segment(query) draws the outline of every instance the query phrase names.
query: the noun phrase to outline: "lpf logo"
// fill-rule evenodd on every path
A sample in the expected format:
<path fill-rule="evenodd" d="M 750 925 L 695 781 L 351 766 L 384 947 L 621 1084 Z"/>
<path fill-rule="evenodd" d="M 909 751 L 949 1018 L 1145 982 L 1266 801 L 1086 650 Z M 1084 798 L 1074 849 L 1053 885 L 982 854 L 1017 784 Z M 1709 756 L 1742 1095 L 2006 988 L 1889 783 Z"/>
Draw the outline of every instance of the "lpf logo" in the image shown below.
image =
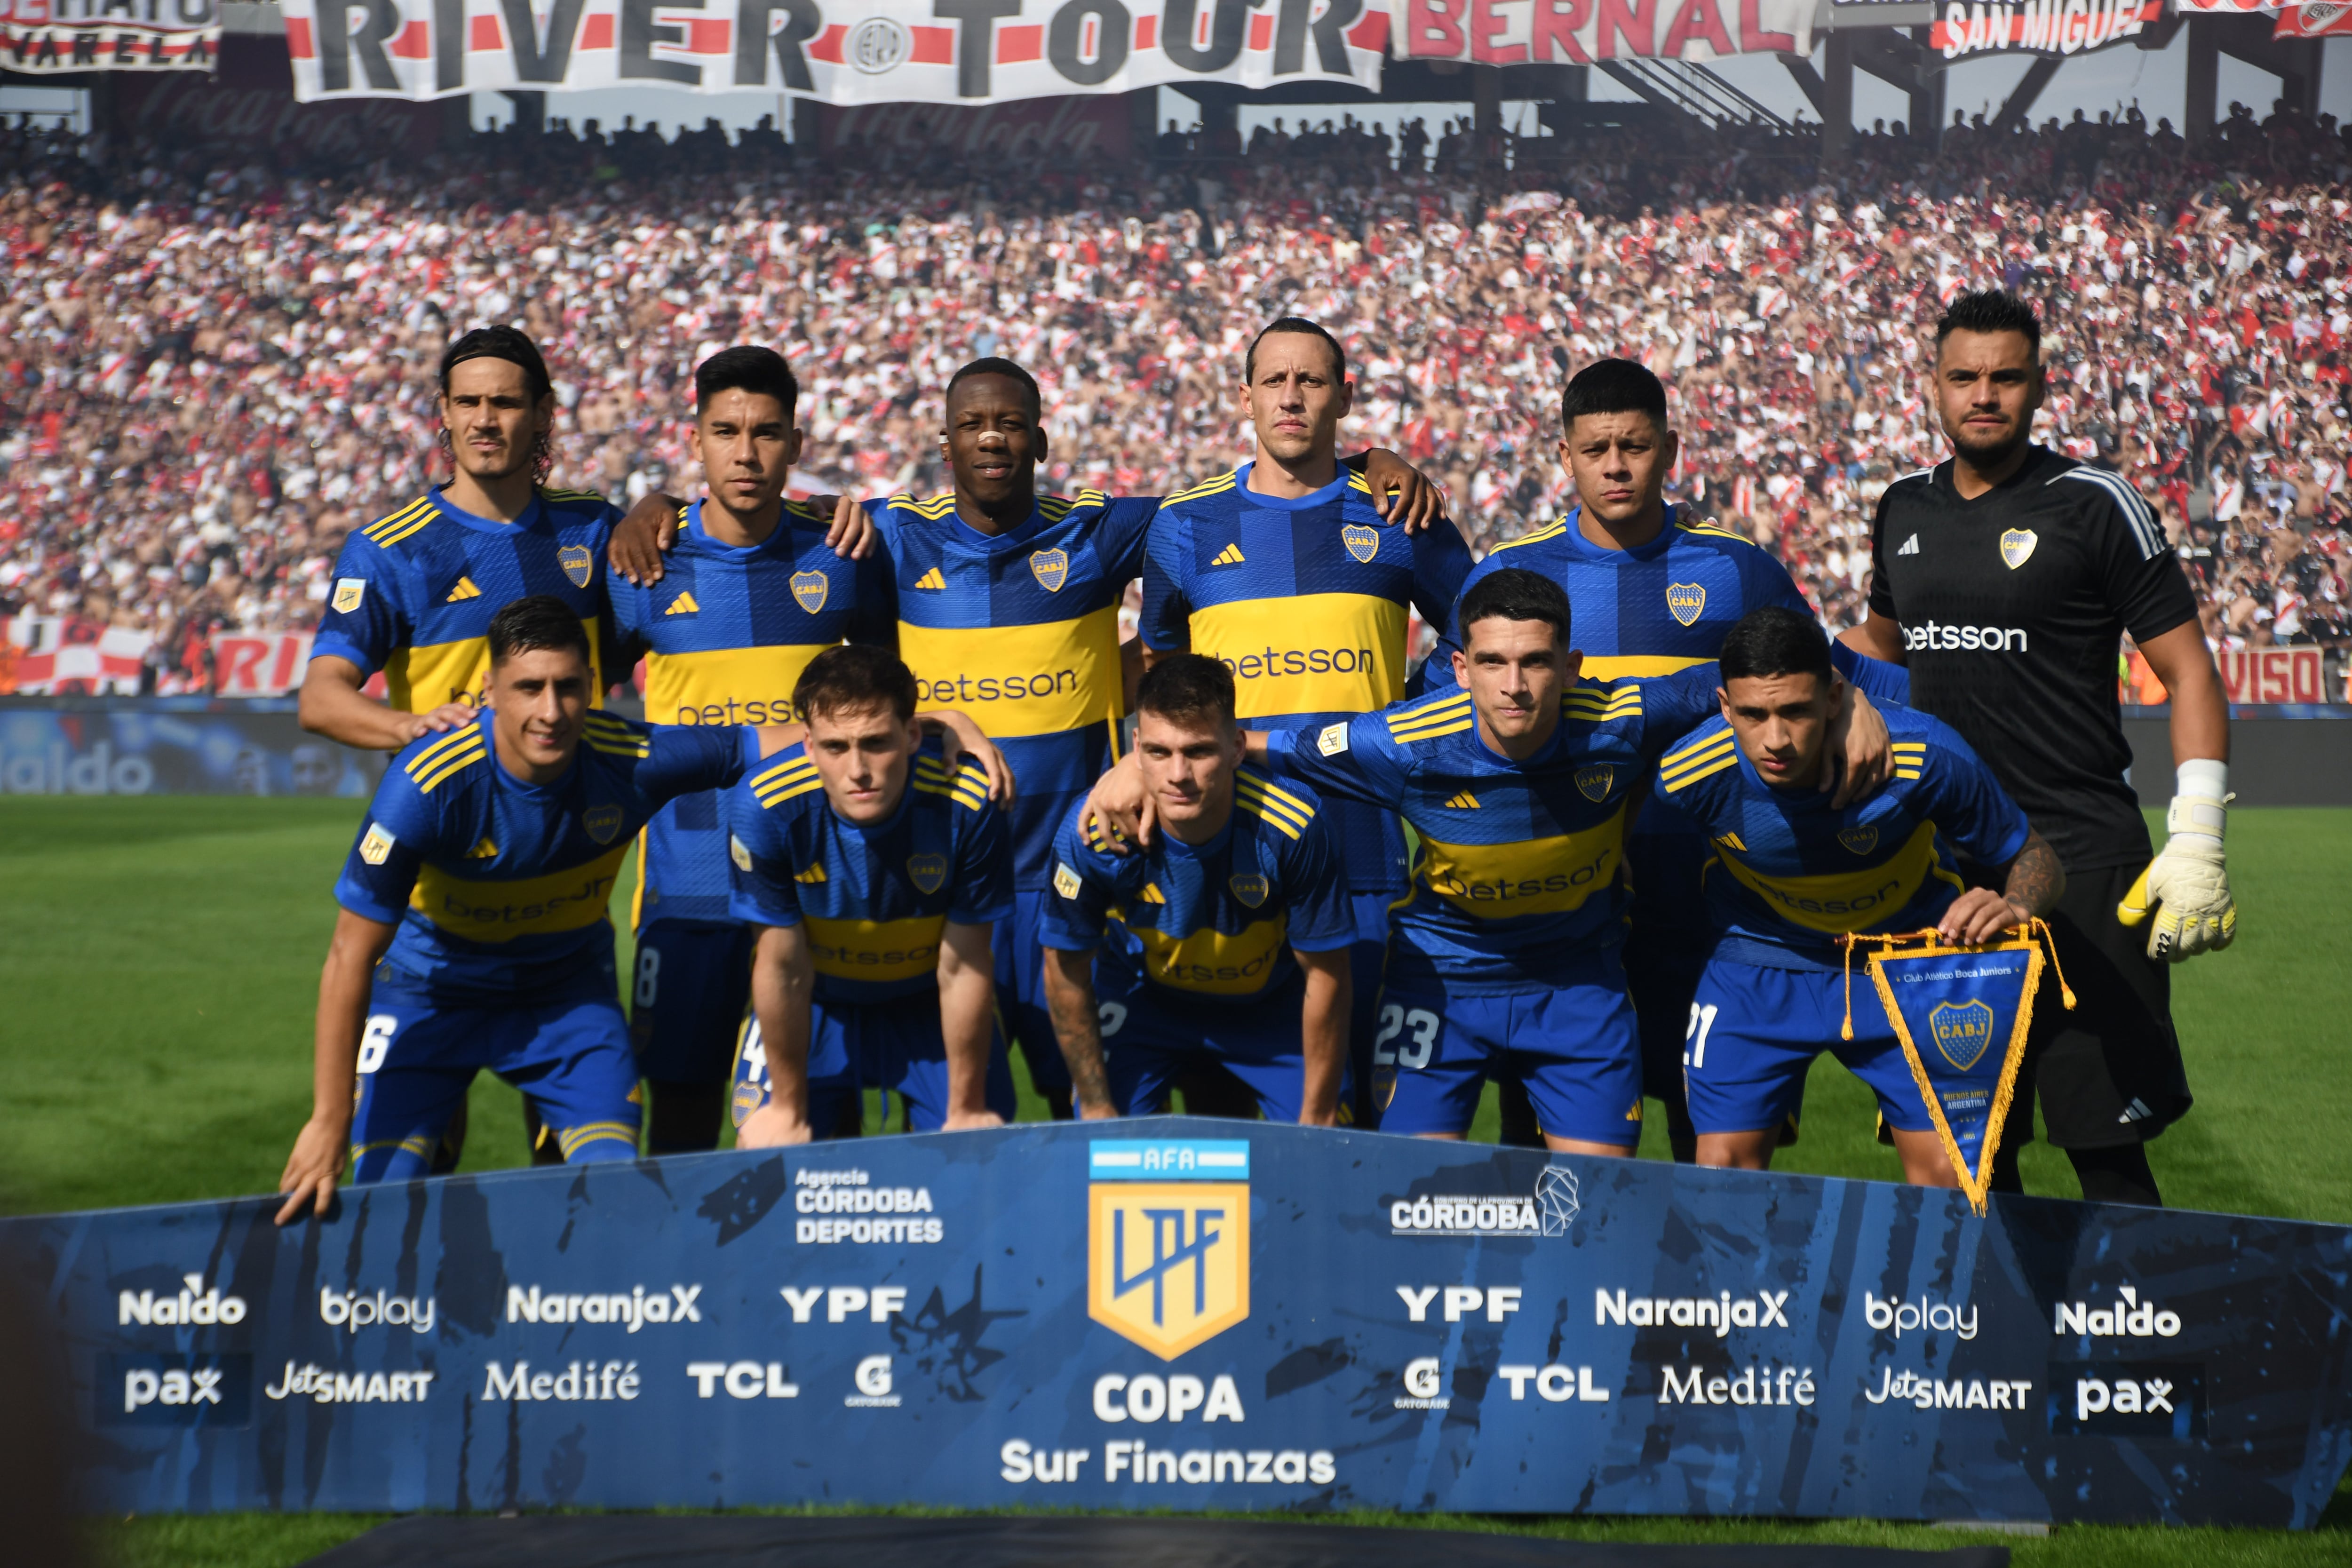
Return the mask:
<path fill-rule="evenodd" d="M 1246 1141 L 1160 1140 L 1101 1140 L 1089 1144 L 1088 1311 L 1093 1320 L 1168 1361 L 1241 1322 L 1248 1316 L 1249 1226 L 1248 1147 Z"/>

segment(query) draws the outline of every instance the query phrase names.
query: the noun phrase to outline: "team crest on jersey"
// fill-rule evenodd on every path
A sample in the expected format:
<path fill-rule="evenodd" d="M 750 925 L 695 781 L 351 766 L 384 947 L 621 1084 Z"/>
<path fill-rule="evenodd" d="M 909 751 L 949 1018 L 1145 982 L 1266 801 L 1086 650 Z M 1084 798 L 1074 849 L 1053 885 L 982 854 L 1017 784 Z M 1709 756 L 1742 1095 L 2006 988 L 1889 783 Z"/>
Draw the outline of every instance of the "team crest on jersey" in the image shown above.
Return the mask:
<path fill-rule="evenodd" d="M 1685 627 L 1693 626 L 1700 617 L 1704 611 L 1706 596 L 1705 585 L 1698 584 L 1670 583 L 1665 588 L 1665 599 L 1670 613 L 1678 623 Z"/>
<path fill-rule="evenodd" d="M 1579 769 L 1574 775 L 1574 782 L 1580 794 L 1595 803 L 1606 801 L 1614 784 L 1614 767 L 1611 764 L 1598 764 Z"/>
<path fill-rule="evenodd" d="M 945 856 L 938 854 L 917 854 L 908 858 L 907 868 L 909 879 L 921 892 L 927 895 L 935 893 L 943 886 L 948 875 L 948 862 Z"/>
<path fill-rule="evenodd" d="M 1056 549 L 1032 552 L 1028 560 L 1037 583 L 1049 592 L 1059 592 L 1066 580 L 1068 569 L 1068 557 L 1066 551 Z"/>
<path fill-rule="evenodd" d="M 367 584 L 364 579 L 358 577 L 344 577 L 337 581 L 331 602 L 334 612 L 348 614 L 357 609 L 362 601 Z"/>
<path fill-rule="evenodd" d="M 2031 529 L 2013 529 L 2003 531 L 2000 542 L 2000 552 L 2004 563 L 2013 571 L 2022 566 L 2032 554 L 2038 542 L 2038 535 Z"/>
<path fill-rule="evenodd" d="M 1870 854 L 1876 847 L 1878 840 L 1878 829 L 1874 826 L 1853 826 L 1841 830 L 1836 837 L 1842 846 L 1858 856 Z"/>
<path fill-rule="evenodd" d="M 791 590 L 795 600 L 807 614 L 814 616 L 823 609 L 829 595 L 829 578 L 824 572 L 812 571 L 794 574 L 790 580 Z"/>
<path fill-rule="evenodd" d="M 1992 1039 L 1995 1018 L 1994 1009 L 1981 999 L 1965 1003 L 1941 1002 L 1929 1010 L 1928 1026 L 1939 1051 L 1958 1070 L 1968 1071 L 1982 1057 Z"/>
<path fill-rule="evenodd" d="M 1238 1140 L 1099 1140 L 1089 1145 L 1087 1309 L 1089 1318 L 1163 1360 L 1171 1360 L 1246 1320 L 1249 1314 L 1250 1252 L 1248 1144 Z"/>
<path fill-rule="evenodd" d="M 585 588 L 591 581 L 593 571 L 593 557 L 588 547 L 578 545 L 567 545 L 559 550 L 559 563 L 567 578 L 577 587 Z"/>
<path fill-rule="evenodd" d="M 1380 541 L 1378 531 L 1371 527 L 1355 524 L 1344 525 L 1341 531 L 1342 541 L 1350 554 L 1360 563 L 1370 563 L 1378 553 Z"/>
<path fill-rule="evenodd" d="M 1229 886 L 1234 896 L 1246 906 L 1254 910 L 1262 906 L 1269 895 L 1269 886 L 1266 877 L 1254 874 L 1234 874 L 1229 878 Z"/>
<path fill-rule="evenodd" d="M 619 833 L 624 824 L 624 812 L 618 805 L 606 804 L 590 808 L 583 816 L 583 826 L 590 837 L 600 845 L 611 843 Z"/>

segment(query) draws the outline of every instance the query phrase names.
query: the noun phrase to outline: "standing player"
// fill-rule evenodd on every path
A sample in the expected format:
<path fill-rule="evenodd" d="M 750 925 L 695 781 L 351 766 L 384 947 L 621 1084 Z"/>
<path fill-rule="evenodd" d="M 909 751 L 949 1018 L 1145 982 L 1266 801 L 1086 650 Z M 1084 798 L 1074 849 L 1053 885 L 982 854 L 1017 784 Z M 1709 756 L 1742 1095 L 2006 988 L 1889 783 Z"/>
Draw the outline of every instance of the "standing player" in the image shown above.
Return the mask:
<path fill-rule="evenodd" d="M 748 727 L 654 728 L 588 710 L 593 679 L 589 636 L 567 602 L 533 595 L 504 607 L 487 626 L 489 705 L 463 728 L 413 742 L 386 773 L 335 890 L 342 909 L 321 977 L 312 1110 L 281 1178 L 281 1225 L 314 1205 L 322 1215 L 348 1159 L 360 1183 L 428 1175 L 446 1128 L 479 1068 L 496 1071 L 532 1100 L 567 1163 L 635 1159 L 639 1122 L 637 1073 L 616 995 L 608 900 L 634 832 L 669 798 L 732 783 L 761 755 L 762 733 Z"/>
<path fill-rule="evenodd" d="M 1415 531 L 1378 513 L 1366 479 L 1339 464 L 1336 433 L 1354 397 L 1340 344 L 1318 324 L 1287 316 L 1264 328 L 1246 352 L 1241 400 L 1255 430 L 1255 458 L 1233 472 L 1167 499 L 1152 523 L 1144 564 L 1140 634 L 1146 664 L 1181 648 L 1216 659 L 1234 673 L 1239 718 L 1265 728 L 1326 723 L 1383 709 L 1405 696 L 1410 610 L 1442 629 L 1474 562 L 1458 531 L 1444 520 Z M 1323 805 L 1354 910 L 1350 1058 L 1356 1094 L 1370 1093 L 1372 1028 L 1387 938 L 1388 910 L 1408 884 L 1404 842 L 1392 809 L 1338 798 Z"/>
<path fill-rule="evenodd" d="M 1531 570 L 1561 584 L 1571 603 L 1585 675 L 1599 679 L 1664 676 L 1715 659 L 1728 629 L 1751 610 L 1769 604 L 1812 614 L 1785 566 L 1763 548 L 1728 530 L 1685 516 L 1664 497 L 1679 450 L 1663 384 L 1647 367 L 1628 359 L 1602 359 L 1579 371 L 1563 390 L 1559 458 L 1574 481 L 1579 505 L 1558 521 L 1496 548 L 1469 574 L 1469 584 L 1505 569 Z M 1684 1101 L 1684 1059 L 1693 1018 L 1692 994 L 1713 938 L 1699 882 L 1707 845 L 1695 825 L 1669 801 L 1654 794 L 1637 815 L 1625 851 L 1634 890 L 1623 964 L 1641 1025 L 1644 1095 L 1664 1104 L 1673 1155 L 1685 1163 L 1695 1158 L 1696 1140 Z M 1901 699 L 1902 672 L 1840 650 L 1841 668 L 1872 697 Z M 1525 1097 L 1507 1085 L 1502 1097 L 1504 1142 L 1538 1142 Z M 1452 681 L 1450 637 L 1427 662 L 1427 685 L 1433 693 Z M 1858 794 L 1853 755 L 1832 802 L 1842 806 Z M 1875 743 L 1874 728 L 1864 725 L 1852 739 L 1864 752 Z"/>
<path fill-rule="evenodd" d="M 1077 805 L 1061 826 L 1044 931 L 1045 990 L 1083 1117 L 1157 1113 L 1183 1067 L 1205 1058 L 1246 1083 L 1267 1120 L 1329 1126 L 1340 1121 L 1350 1002 L 1348 952 L 1357 934 L 1328 821 L 1314 792 L 1243 767 L 1234 678 L 1224 665 L 1199 655 L 1170 654 L 1156 661 L 1139 685 L 1134 756 L 1164 831 L 1147 854 L 1111 856 Z"/>
<path fill-rule="evenodd" d="M 2192 1104 L 2168 1004 L 2168 963 L 2228 945 L 2236 929 L 2221 845 L 2228 795 L 2228 709 L 2185 576 L 2150 509 L 2124 479 L 2032 444 L 2030 426 L 2044 393 L 2038 319 L 2026 300 L 1990 289 L 1956 298 L 1938 324 L 1932 391 L 1954 456 L 1942 466 L 1896 480 L 1881 500 L 1874 526 L 1874 576 L 1867 624 L 1846 635 L 1863 651 L 1909 666 L 1916 706 L 1942 719 L 1967 740 L 2048 839 L 2067 868 L 2068 886 L 2051 921 L 2058 959 L 2083 1005 L 2037 1018 L 2029 1070 L 2050 1140 L 2067 1151 L 2087 1200 L 2157 1205 L 2161 1199 L 2143 1147 Z M 2120 634 L 2126 630 L 2168 692 L 2177 782 L 2163 852 L 2154 857 L 2127 770 L 2133 757 L 2120 727 L 2114 675 Z M 2031 1134 L 2032 1115 L 2016 1115 L 1994 1188 L 2019 1192 L 2013 1144 Z M 2136 929 L 2154 905 L 2157 918 L 2145 937 Z"/>
<path fill-rule="evenodd" d="M 764 1060 L 748 1066 L 738 1087 L 739 1147 L 800 1143 L 853 1124 L 858 1083 L 899 1094 L 909 1131 L 999 1126 L 1014 1113 L 1012 1079 L 1000 1054 L 992 1053 L 994 1016 L 991 931 L 1013 902 L 1009 837 L 977 764 L 953 768 L 916 739 L 916 677 L 883 648 L 852 646 L 824 650 L 806 666 L 792 698 L 808 738 L 744 781 L 730 801 L 735 915 L 758 928 L 752 991 Z"/>
<path fill-rule="evenodd" d="M 887 563 L 878 553 L 861 563 L 838 559 L 826 543 L 830 514 L 783 498 L 803 435 L 793 425 L 797 382 L 781 356 L 762 346 L 723 349 L 697 366 L 691 450 L 706 474 L 706 495 L 688 508 L 667 576 L 656 586 L 614 577 L 610 589 L 616 637 L 646 649 L 646 717 L 656 724 L 794 723 L 791 692 L 812 658 L 843 640 L 887 646 L 894 638 Z M 751 929 L 731 916 L 726 791 L 677 799 L 650 821 L 640 848 L 632 1023 L 642 1072 L 652 1092 L 646 1145 L 652 1154 L 714 1148 L 751 983 Z"/>
<path fill-rule="evenodd" d="M 1785 1124 L 1798 1114 L 1811 1062 L 1825 1047 L 1872 1087 L 1912 1184 L 1956 1186 L 1958 1182 L 1874 988 L 1853 996 L 1843 939 L 1855 932 L 1909 932 L 1935 927 L 1949 943 L 1980 943 L 2051 911 L 2066 881 L 2057 858 L 1963 740 L 1939 721 L 1896 705 L 1885 709 L 1895 776 L 1870 795 L 1841 809 L 1819 787 L 1830 762 L 1826 733 L 1843 696 L 1822 628 L 1809 614 L 1769 605 L 1744 616 L 1725 638 L 1719 660 L 1721 712 L 1664 758 L 1656 788 L 1701 826 L 1717 858 L 1706 885 L 1719 939 L 1697 984 L 1686 1074 L 1699 1164 L 1765 1170 Z M 1965 889 L 1953 851 L 1994 872 L 2002 889 Z M 1850 1016 L 1853 1037 L 1839 1038 Z"/>

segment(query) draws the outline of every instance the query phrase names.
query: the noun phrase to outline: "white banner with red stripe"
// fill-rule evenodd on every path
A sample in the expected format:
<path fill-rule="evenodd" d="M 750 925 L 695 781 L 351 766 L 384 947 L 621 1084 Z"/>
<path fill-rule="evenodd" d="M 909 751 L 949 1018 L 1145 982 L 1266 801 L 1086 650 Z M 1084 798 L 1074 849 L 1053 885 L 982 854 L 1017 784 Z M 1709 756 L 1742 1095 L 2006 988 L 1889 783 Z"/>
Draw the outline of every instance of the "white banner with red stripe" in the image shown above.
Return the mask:
<path fill-rule="evenodd" d="M 2280 13 L 2273 30 L 2273 41 L 2352 36 L 2352 5 L 2327 0 L 2324 3 L 2308 4 Z"/>
<path fill-rule="evenodd" d="M 1630 58 L 1708 59 L 1756 53 L 1811 54 L 1814 0 L 1389 0 L 1397 18 L 1397 58 L 1495 64 L 1576 64 Z"/>
<path fill-rule="evenodd" d="M 0 695 L 134 694 L 140 690 L 143 660 L 154 639 L 148 631 L 103 626 L 74 617 L 23 616 L 0 619 Z"/>
<path fill-rule="evenodd" d="M 1930 45 L 1948 59 L 1989 52 L 2025 52 L 2061 57 L 2093 51 L 2132 39 L 2164 16 L 2163 0 L 2023 0 L 2020 3 L 1948 1 L 1931 26 Z"/>
<path fill-rule="evenodd" d="M 425 100 L 482 89 L 579 90 L 629 86 L 705 92 L 769 89 L 839 104 L 912 102 L 969 105 L 1210 80 L 1259 88 L 1296 82 L 1346 82 L 1377 90 L 1390 26 L 1387 0 L 285 0 L 283 9 L 298 99 L 307 101 L 374 96 Z"/>
<path fill-rule="evenodd" d="M 0 69 L 32 74 L 96 70 L 155 70 L 211 72 L 216 66 L 221 29 L 218 0 L 0 0 Z"/>

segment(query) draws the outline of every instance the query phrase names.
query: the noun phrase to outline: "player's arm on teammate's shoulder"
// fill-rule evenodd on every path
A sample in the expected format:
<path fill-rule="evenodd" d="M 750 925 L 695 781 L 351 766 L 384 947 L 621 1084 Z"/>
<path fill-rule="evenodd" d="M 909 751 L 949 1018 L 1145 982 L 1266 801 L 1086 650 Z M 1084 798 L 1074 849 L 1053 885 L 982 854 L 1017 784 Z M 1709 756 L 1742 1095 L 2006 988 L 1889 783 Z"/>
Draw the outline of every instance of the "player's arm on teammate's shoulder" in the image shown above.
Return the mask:
<path fill-rule="evenodd" d="M 1827 737 L 1834 753 L 1843 759 L 1843 768 L 1823 779 L 1820 790 L 1832 795 L 1831 806 L 1841 810 L 1854 801 L 1865 798 L 1884 784 L 1891 773 L 1891 736 L 1885 718 L 1864 692 L 1852 681 L 1841 681 L 1842 700 Z"/>
<path fill-rule="evenodd" d="M 814 981 L 814 961 L 804 924 L 797 924 L 757 927 L 752 966 L 752 1005 L 761 1031 L 769 1071 L 770 1099 L 744 1120 L 736 1135 L 739 1149 L 796 1145 L 812 1141 L 807 1071 Z"/>
<path fill-rule="evenodd" d="M 2228 803 L 2229 721 L 2227 700 L 2199 621 L 2194 618 L 2137 644 L 2151 669 L 2165 685 L 2170 706 L 2170 735 L 2176 765 L 2176 791 L 2167 811 L 2167 842 L 2134 884 L 2116 914 L 2126 926 L 2137 926 L 2157 910 L 2147 950 L 2150 959 L 2172 963 L 2226 947 L 2235 939 L 2236 911 L 2227 876 L 2224 840 Z"/>
<path fill-rule="evenodd" d="M 1836 640 L 1856 652 L 1896 666 L 1907 666 L 1907 657 L 1900 623 L 1874 607 L 1863 623 L 1842 633 Z"/>
<path fill-rule="evenodd" d="M 2054 850 L 2038 832 L 2029 830 L 2024 846 L 2004 869 L 2002 889 L 1979 888 L 1968 889 L 1948 908 L 1937 929 L 1947 942 L 1969 945 L 1994 941 L 2010 928 L 2049 915 L 2066 887 L 2064 870 Z"/>
<path fill-rule="evenodd" d="M 1362 472 L 1372 494 L 1374 509 L 1384 518 L 1401 522 L 1410 534 L 1431 527 L 1447 518 L 1444 489 L 1396 453 L 1385 447 L 1373 447 L 1342 459 L 1345 467 Z"/>
<path fill-rule="evenodd" d="M 304 730 L 356 749 L 397 752 L 425 733 L 446 732 L 475 721 L 477 710 L 463 703 L 443 704 L 423 713 L 403 713 L 365 694 L 362 688 L 368 677 L 358 666 L 339 655 L 322 654 L 310 659 L 298 698 L 298 719 Z"/>
<path fill-rule="evenodd" d="M 1000 808 L 1010 808 L 1017 796 L 1017 781 L 1009 760 L 972 718 L 958 710 L 936 710 L 918 716 L 918 729 L 940 740 L 943 761 L 951 770 L 966 758 L 977 764 L 985 775 L 991 797 Z"/>
<path fill-rule="evenodd" d="M 663 556 L 673 548 L 681 530 L 687 503 L 667 493 L 650 493 L 639 500 L 613 531 L 606 552 L 610 569 L 634 585 L 659 584 L 667 573 Z M 870 516 L 852 499 L 827 495 L 813 497 L 809 504 L 834 516 L 826 539 L 837 556 L 862 560 L 874 549 L 877 533 Z"/>
<path fill-rule="evenodd" d="M 341 910 L 321 975 L 314 1038 L 314 1105 L 290 1154 L 277 1189 L 288 1195 L 275 1217 L 280 1226 L 312 1211 L 323 1218 L 332 1203 L 339 1178 L 348 1163 L 359 1059 L 373 972 L 394 938 L 396 925 L 346 910 Z"/>
<path fill-rule="evenodd" d="M 941 1026 L 949 1074 L 948 1098 L 943 1130 L 952 1131 L 1002 1127 L 1004 1120 L 986 1104 L 986 1083 L 992 1040 L 994 1011 L 992 925 L 962 923 L 950 920 L 943 928 L 937 975 Z"/>

